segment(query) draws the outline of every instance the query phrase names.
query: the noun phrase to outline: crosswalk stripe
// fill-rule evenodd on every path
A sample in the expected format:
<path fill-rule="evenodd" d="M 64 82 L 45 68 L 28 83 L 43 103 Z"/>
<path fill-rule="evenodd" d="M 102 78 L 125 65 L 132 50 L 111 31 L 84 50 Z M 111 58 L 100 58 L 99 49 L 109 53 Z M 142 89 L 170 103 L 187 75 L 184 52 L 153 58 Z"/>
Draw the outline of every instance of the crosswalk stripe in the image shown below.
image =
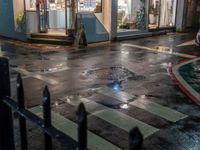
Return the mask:
<path fill-rule="evenodd" d="M 144 137 L 145 138 L 158 131 L 159 131 L 159 129 L 144 123 L 125 114 L 118 111 L 105 106 L 101 104 L 95 102 L 88 99 L 79 97 L 72 96 L 68 96 L 62 99 L 63 100 L 70 104 L 74 106 L 76 106 L 81 102 L 83 102 L 85 105 L 87 112 L 88 112 L 95 116 L 108 122 L 113 125 L 126 131 L 129 132 L 132 128 L 137 127 L 139 128 Z"/>
<path fill-rule="evenodd" d="M 66 134 L 72 138 L 77 141 L 77 124 L 70 120 L 53 111 L 52 112 L 52 123 L 54 127 Z M 102 138 L 93 133 L 89 131 L 88 132 L 88 148 L 92 150 L 120 150 L 122 149 L 118 147 Z M 30 111 L 39 116 L 42 118 L 42 110 L 41 106 L 37 106 L 32 108 L 31 107 Z"/>
<path fill-rule="evenodd" d="M 116 98 L 115 99 L 120 101 L 127 102 L 129 106 L 130 105 L 140 108 L 153 114 L 170 121 L 172 122 L 176 122 L 179 120 L 183 119 L 187 117 L 188 116 L 172 109 L 168 108 L 156 103 L 149 101 L 146 100 L 141 98 L 141 99 L 134 100 L 133 102 L 128 102 L 128 100 L 135 98 L 137 98 L 136 97 L 132 95 L 125 92 L 112 90 L 111 88 L 107 87 L 101 87 L 96 90 L 98 94 L 99 93 L 110 97 Z M 117 95 L 119 96 L 116 96 Z"/>
<path fill-rule="evenodd" d="M 133 105 L 134 106 L 145 110 L 153 114 L 163 118 L 169 121 L 173 122 L 177 122 L 179 120 L 183 119 L 187 117 L 187 115 L 181 113 L 170 108 L 165 107 L 161 105 L 144 99 L 139 99 L 129 103 L 129 105 Z"/>
<path fill-rule="evenodd" d="M 134 98 L 135 98 L 135 96 L 122 91 L 112 90 L 111 88 L 107 87 L 102 87 L 97 89 L 96 88 L 96 92 L 102 94 L 116 99 L 123 102 L 128 103 L 128 101 Z"/>
<path fill-rule="evenodd" d="M 35 78 L 46 82 L 52 85 L 56 85 L 60 83 L 59 82 L 55 80 L 39 74 L 32 73 L 22 68 L 10 68 L 17 72 L 21 73 L 27 76 Z"/>

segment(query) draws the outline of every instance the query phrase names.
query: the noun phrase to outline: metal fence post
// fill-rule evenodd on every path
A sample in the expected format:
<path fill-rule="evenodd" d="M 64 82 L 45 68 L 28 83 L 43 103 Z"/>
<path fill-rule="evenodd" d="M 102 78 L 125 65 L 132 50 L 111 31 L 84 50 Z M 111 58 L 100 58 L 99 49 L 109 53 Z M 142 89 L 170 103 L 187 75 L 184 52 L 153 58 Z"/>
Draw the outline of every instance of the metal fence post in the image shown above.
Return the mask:
<path fill-rule="evenodd" d="M 15 149 L 14 142 L 13 129 L 13 125 L 12 110 L 6 105 L 2 101 L 4 97 L 9 96 L 11 95 L 10 88 L 10 83 L 9 68 L 9 64 L 8 59 L 0 57 L 0 122 L 1 120 L 0 127 L 0 150 L 13 150 Z"/>
<path fill-rule="evenodd" d="M 78 120 L 78 150 L 87 150 L 87 113 L 86 111 L 83 103 L 81 103 L 78 108 L 77 116 Z"/>
<path fill-rule="evenodd" d="M 130 131 L 129 136 L 129 150 L 141 150 L 142 148 L 143 141 L 143 137 L 139 129 L 137 128 L 138 127 L 134 128 Z"/>
<path fill-rule="evenodd" d="M 23 116 L 19 115 L 19 122 L 20 132 L 21 148 L 23 150 L 27 150 L 27 140 L 26 125 L 26 120 Z M 20 74 L 18 74 L 17 79 L 17 91 L 18 105 L 19 109 L 23 109 L 25 107 L 24 104 L 24 92 L 22 79 Z"/>
<path fill-rule="evenodd" d="M 51 127 L 51 109 L 50 94 L 47 86 L 45 86 L 45 88 L 43 92 L 43 115 L 44 123 L 44 127 L 47 127 L 45 128 Z M 45 146 L 45 150 L 52 150 L 52 137 L 46 133 L 44 133 Z"/>

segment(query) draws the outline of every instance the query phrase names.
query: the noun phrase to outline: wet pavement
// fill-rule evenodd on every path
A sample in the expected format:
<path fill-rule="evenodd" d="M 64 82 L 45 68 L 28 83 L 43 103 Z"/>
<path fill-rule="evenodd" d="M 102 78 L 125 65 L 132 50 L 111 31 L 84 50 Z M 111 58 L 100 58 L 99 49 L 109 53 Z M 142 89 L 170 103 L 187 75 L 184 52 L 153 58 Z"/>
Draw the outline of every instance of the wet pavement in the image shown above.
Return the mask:
<path fill-rule="evenodd" d="M 89 145 L 90 149 L 100 149 L 104 150 L 109 149 L 128 149 L 128 133 L 131 128 L 137 126 L 139 127 L 144 137 L 143 150 L 200 150 L 200 127 L 199 123 L 200 115 L 200 109 L 179 87 L 171 78 L 168 70 L 175 64 L 181 61 L 196 57 L 200 55 L 200 50 L 193 41 L 196 34 L 186 33 L 180 34 L 171 34 L 140 39 L 130 40 L 120 42 L 101 44 L 83 49 L 72 47 L 32 44 L 10 41 L 4 39 L 0 40 L 0 55 L 10 58 L 10 69 L 12 88 L 12 97 L 16 99 L 16 92 L 15 88 L 16 84 L 16 75 L 20 72 L 23 77 L 26 103 L 26 107 L 31 108 L 36 114 L 40 112 L 41 99 L 42 91 L 45 85 L 48 85 L 51 92 L 52 104 L 52 112 L 55 117 L 55 125 L 63 131 L 70 131 L 70 136 L 75 137 L 76 121 L 76 116 L 75 116 L 77 105 L 81 102 L 85 103 L 88 114 Z M 42 139 L 41 132 L 29 122 L 29 138 L 35 138 Z M 30 149 L 42 149 L 41 140 L 37 140 L 36 144 L 29 142 Z M 65 145 L 61 145 L 55 140 L 54 149 L 67 149 Z M 187 68 L 182 70 L 182 74 L 188 71 Z M 17 147 L 19 148 L 19 142 L 16 142 Z M 64 124 L 71 125 L 67 128 Z"/>

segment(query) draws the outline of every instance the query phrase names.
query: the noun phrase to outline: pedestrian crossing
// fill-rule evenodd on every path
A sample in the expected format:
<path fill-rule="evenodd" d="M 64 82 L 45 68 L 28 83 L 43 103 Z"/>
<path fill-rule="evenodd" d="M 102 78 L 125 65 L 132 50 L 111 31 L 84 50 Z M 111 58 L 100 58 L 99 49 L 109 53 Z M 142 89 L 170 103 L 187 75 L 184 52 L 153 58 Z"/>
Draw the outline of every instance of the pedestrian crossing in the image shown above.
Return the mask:
<path fill-rule="evenodd" d="M 78 127 L 77 124 L 70 120 L 53 111 L 52 112 L 52 124 L 53 126 L 69 136 L 76 141 L 77 141 L 77 131 Z M 106 140 L 97 135 L 92 133 L 93 132 L 88 131 L 88 148 L 92 150 L 120 150 L 122 149 L 118 147 Z M 38 116 L 42 118 L 42 108 L 41 106 L 37 106 L 31 109 L 29 110 Z"/>
<path fill-rule="evenodd" d="M 126 131 L 127 132 L 129 132 L 132 128 L 137 127 L 139 128 L 144 137 L 145 138 L 158 131 L 159 129 L 156 128 L 142 122 L 127 115 L 116 110 L 95 102 L 85 98 L 77 97 L 67 97 L 62 100 L 65 100 L 70 104 L 74 106 L 78 106 L 82 101 L 84 103 L 87 111 L 88 112 L 93 115 L 108 122 L 113 125 Z"/>
<path fill-rule="evenodd" d="M 172 122 L 176 122 L 179 120 L 183 119 L 187 117 L 187 115 L 181 113 L 169 108 L 163 106 L 153 102 L 149 101 L 144 98 L 136 98 L 137 97 L 136 96 L 129 94 L 125 92 L 113 90 L 111 88 L 105 87 L 101 87 L 101 88 L 96 89 L 97 93 L 103 94 L 116 99 L 117 100 L 128 103 L 128 105 L 134 106 L 149 112 L 160 117 Z M 135 98 L 135 100 L 131 102 L 128 102 L 133 99 Z"/>
<path fill-rule="evenodd" d="M 169 108 L 163 106 L 153 102 L 143 99 L 139 99 L 135 101 L 128 103 L 131 105 L 145 110 L 151 113 L 167 120 L 173 122 L 177 122 L 179 120 L 183 119 L 187 117 L 187 115 L 181 113 Z"/>
<path fill-rule="evenodd" d="M 154 127 L 154 125 L 148 125 L 151 123 L 141 121 L 138 116 L 136 120 L 134 116 L 122 111 L 120 111 L 117 109 L 113 109 L 89 98 L 85 98 L 80 96 L 76 96 L 72 95 L 73 96 L 67 96 L 59 100 L 66 103 L 74 107 L 76 107 L 82 102 L 85 106 L 88 113 L 88 120 L 94 116 L 100 120 L 106 122 L 112 126 L 115 126 L 115 130 L 120 129 L 127 133 L 134 127 L 138 127 L 143 135 L 144 139 L 154 134 L 160 130 L 159 127 Z M 106 95 L 109 100 L 109 97 L 118 101 L 122 102 L 127 105 L 127 108 L 136 107 L 146 112 L 154 115 L 161 119 L 161 118 L 166 120 L 172 123 L 174 123 L 180 120 L 189 117 L 184 114 L 170 108 L 166 107 L 154 102 L 148 100 L 143 97 L 138 98 L 135 96 L 130 94 L 123 91 L 117 91 L 105 86 L 103 87 L 97 88 L 93 90 L 96 94 L 102 95 Z M 53 125 L 57 128 L 71 137 L 75 140 L 77 140 L 77 125 L 76 123 L 57 113 L 52 110 L 52 115 Z M 93 133 L 92 131 L 88 131 L 88 143 L 89 149 L 110 150 L 117 150 L 122 148 L 114 144 L 108 141 L 102 136 L 97 133 Z M 37 106 L 30 110 L 37 115 L 42 116 L 42 112 L 41 107 Z"/>

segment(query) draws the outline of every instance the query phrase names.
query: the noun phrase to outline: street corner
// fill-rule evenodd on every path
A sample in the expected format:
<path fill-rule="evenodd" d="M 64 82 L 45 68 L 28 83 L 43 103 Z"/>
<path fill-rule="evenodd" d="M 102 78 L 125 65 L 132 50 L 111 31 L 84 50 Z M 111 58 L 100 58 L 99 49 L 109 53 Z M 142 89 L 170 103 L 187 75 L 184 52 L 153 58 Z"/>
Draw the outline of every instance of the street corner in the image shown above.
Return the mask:
<path fill-rule="evenodd" d="M 185 94 L 189 96 L 193 102 L 200 106 L 200 84 L 199 86 L 200 80 L 200 57 L 196 57 L 194 58 L 188 59 L 177 63 L 172 66 L 169 70 L 170 75 L 174 81 L 175 81 Z"/>

